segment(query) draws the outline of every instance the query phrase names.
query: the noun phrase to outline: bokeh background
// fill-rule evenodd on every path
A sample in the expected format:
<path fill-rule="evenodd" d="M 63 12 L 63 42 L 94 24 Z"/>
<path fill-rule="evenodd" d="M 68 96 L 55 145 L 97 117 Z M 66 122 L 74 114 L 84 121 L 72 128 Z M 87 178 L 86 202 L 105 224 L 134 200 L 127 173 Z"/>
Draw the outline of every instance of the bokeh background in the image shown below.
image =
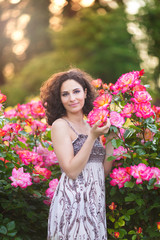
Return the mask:
<path fill-rule="evenodd" d="M 107 83 L 113 83 L 124 73 L 136 70 L 144 69 L 145 75 L 142 80 L 144 84 L 150 84 L 149 91 L 153 98 L 152 103 L 160 107 L 160 4 L 159 0 L 59 0 L 0 0 L 0 88 L 2 93 L 7 95 L 7 101 L 6 106 L 13 106 L 19 103 L 24 103 L 39 95 L 39 91 L 41 84 L 51 76 L 54 72 L 66 70 L 71 67 L 78 67 L 88 72 L 95 78 L 100 78 Z"/>

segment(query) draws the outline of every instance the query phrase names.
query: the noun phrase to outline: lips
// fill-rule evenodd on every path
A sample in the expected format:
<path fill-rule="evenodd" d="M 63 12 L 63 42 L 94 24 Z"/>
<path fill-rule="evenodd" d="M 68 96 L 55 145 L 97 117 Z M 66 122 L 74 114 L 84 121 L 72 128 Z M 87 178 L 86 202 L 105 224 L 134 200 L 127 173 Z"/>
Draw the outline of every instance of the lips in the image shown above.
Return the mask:
<path fill-rule="evenodd" d="M 71 107 L 75 107 L 79 104 L 78 103 L 74 103 L 69 105 Z"/>

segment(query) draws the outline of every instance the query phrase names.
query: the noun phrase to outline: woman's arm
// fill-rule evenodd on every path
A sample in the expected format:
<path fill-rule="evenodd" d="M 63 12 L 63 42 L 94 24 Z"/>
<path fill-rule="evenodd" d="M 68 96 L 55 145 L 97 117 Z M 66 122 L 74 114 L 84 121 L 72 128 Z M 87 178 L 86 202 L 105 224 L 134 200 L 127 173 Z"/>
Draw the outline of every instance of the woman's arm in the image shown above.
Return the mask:
<path fill-rule="evenodd" d="M 106 139 L 107 144 L 106 145 L 106 157 L 104 163 L 104 169 L 106 176 L 108 175 L 112 168 L 113 162 L 114 161 L 107 161 L 108 157 L 113 156 L 113 152 L 114 148 L 112 145 L 111 141 L 112 139 L 117 137 L 115 133 L 110 133 L 108 137 Z"/>
<path fill-rule="evenodd" d="M 100 123 L 100 121 L 99 121 L 91 128 L 87 138 L 85 142 L 79 152 L 74 156 L 74 153 L 71 138 L 69 133 L 69 129 L 67 124 L 64 120 L 60 119 L 57 119 L 52 125 L 51 130 L 51 134 L 54 150 L 59 162 L 60 166 L 63 170 L 68 176 L 69 177 L 73 179 L 76 179 L 77 177 L 81 172 L 85 166 L 88 160 L 93 146 L 96 139 L 97 138 L 101 135 L 108 132 L 110 126 L 106 124 L 104 127 L 98 127 Z"/>

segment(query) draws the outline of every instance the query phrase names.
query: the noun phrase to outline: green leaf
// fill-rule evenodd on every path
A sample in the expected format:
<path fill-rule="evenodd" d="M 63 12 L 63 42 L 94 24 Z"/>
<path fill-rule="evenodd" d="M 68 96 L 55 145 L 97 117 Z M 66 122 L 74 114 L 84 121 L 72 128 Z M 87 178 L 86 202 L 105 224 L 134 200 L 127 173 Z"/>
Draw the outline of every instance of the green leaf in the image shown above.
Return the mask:
<path fill-rule="evenodd" d="M 116 159 L 118 157 L 116 156 L 111 156 L 107 158 L 107 161 L 112 161 Z"/>
<path fill-rule="evenodd" d="M 6 153 L 4 152 L 0 152 L 0 157 L 5 158 L 6 157 Z"/>
<path fill-rule="evenodd" d="M 133 235 L 132 238 L 132 240 L 136 240 L 137 236 L 138 235 Z"/>
<path fill-rule="evenodd" d="M 13 167 L 14 169 L 14 164 L 10 162 L 7 162 L 6 165 L 7 167 L 12 169 Z"/>
<path fill-rule="evenodd" d="M 121 228 L 122 229 L 119 229 L 120 236 L 122 237 L 127 234 L 127 231 L 126 230 Z"/>
<path fill-rule="evenodd" d="M 7 230 L 5 226 L 0 226 L 0 233 L 6 235 L 7 234 Z"/>
<path fill-rule="evenodd" d="M 125 226 L 125 221 L 123 219 L 119 218 L 118 223 L 120 227 Z"/>
<path fill-rule="evenodd" d="M 127 212 L 128 215 L 132 215 L 136 213 L 135 209 L 129 209 Z"/>
<path fill-rule="evenodd" d="M 109 219 L 111 222 L 115 222 L 115 218 L 110 215 L 109 218 Z"/>
<path fill-rule="evenodd" d="M 37 191 L 34 190 L 33 192 L 37 197 L 41 197 L 41 193 Z"/>
<path fill-rule="evenodd" d="M 153 178 L 149 180 L 148 184 L 149 186 L 153 186 L 156 181 L 157 181 L 156 178 Z"/>
<path fill-rule="evenodd" d="M 124 138 L 127 139 L 125 138 L 129 138 L 134 134 L 135 130 L 133 129 L 127 129 L 124 134 Z"/>
<path fill-rule="evenodd" d="M 140 148 L 136 150 L 136 153 L 140 155 L 141 156 L 146 154 L 145 150 L 141 148 Z"/>
<path fill-rule="evenodd" d="M 124 154 L 122 155 L 128 158 L 131 159 L 131 156 L 128 152 L 127 154 Z"/>
<path fill-rule="evenodd" d="M 141 131 L 141 128 L 137 126 L 133 125 L 131 125 L 128 127 L 136 130 L 139 132 Z"/>
<path fill-rule="evenodd" d="M 15 227 L 15 223 L 16 222 L 12 221 L 8 223 L 7 226 L 8 231 L 12 231 Z"/>
<path fill-rule="evenodd" d="M 121 139 L 112 139 L 111 143 L 112 141 L 112 146 L 116 148 L 117 148 L 123 144 L 123 140 Z"/>
<path fill-rule="evenodd" d="M 130 216 L 128 215 L 124 215 L 126 221 L 130 221 Z"/>
<path fill-rule="evenodd" d="M 119 226 L 118 222 L 115 222 L 114 226 L 115 228 L 119 228 Z"/>
<path fill-rule="evenodd" d="M 17 231 L 13 232 L 7 233 L 8 236 L 13 237 L 17 234 Z"/>
<path fill-rule="evenodd" d="M 157 132 L 157 128 L 155 124 L 147 124 L 147 128 L 151 129 L 149 130 L 155 133 Z"/>
<path fill-rule="evenodd" d="M 125 202 L 130 202 L 135 200 L 135 198 L 128 196 L 126 197 L 125 198 Z"/>
<path fill-rule="evenodd" d="M 133 188 L 135 184 L 132 182 L 125 182 L 124 187 L 126 187 Z"/>
<path fill-rule="evenodd" d="M 132 230 L 127 233 L 130 235 L 136 234 L 137 233 L 133 230 Z"/>
<path fill-rule="evenodd" d="M 136 203 L 140 206 L 145 205 L 145 203 L 143 199 L 136 199 Z"/>
<path fill-rule="evenodd" d="M 110 130 L 111 131 L 115 132 L 116 134 L 118 130 L 117 127 L 111 125 Z"/>

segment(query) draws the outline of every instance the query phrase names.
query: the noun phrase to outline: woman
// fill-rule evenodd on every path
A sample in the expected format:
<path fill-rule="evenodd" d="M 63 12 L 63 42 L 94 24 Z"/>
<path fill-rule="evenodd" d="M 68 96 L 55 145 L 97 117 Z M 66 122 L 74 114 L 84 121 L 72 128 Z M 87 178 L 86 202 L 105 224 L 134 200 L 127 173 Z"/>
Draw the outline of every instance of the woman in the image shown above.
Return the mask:
<path fill-rule="evenodd" d="M 55 153 L 58 159 L 62 172 L 61 178 L 54 194 L 50 208 L 48 224 L 48 240 L 81 240 L 98 240 L 107 239 L 106 226 L 105 195 L 105 173 L 108 174 L 112 166 L 112 162 L 109 162 L 105 159 L 113 153 L 113 148 L 110 142 L 107 145 L 105 150 L 98 138 L 109 131 L 110 125 L 109 119 L 103 127 L 99 127 L 100 120 L 91 128 L 84 119 L 92 109 L 95 92 L 91 84 L 92 78 L 86 73 L 78 69 L 71 69 L 68 71 L 59 73 L 52 76 L 41 88 L 41 98 L 46 110 L 46 114 L 49 126 L 51 124 L 51 136 Z M 109 138 L 113 137 L 110 134 Z"/>

